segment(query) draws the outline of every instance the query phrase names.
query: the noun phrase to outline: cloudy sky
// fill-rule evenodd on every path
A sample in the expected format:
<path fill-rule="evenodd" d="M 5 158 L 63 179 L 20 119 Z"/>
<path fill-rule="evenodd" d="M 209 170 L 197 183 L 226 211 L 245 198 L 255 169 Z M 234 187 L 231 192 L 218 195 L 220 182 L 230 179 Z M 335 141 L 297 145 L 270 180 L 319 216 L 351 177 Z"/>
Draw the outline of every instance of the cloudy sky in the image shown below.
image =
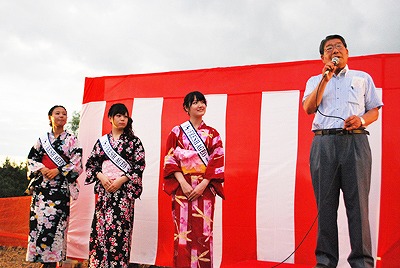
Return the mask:
<path fill-rule="evenodd" d="M 400 0 L 339 0 L 335 1 L 315 0 L 180 0 L 122 0 L 118 1 L 88 0 L 51 1 L 47 0 L 0 0 L 0 156 L 8 156 L 13 160 L 23 159 L 39 136 L 49 130 L 47 115 L 49 108 L 55 104 L 63 104 L 71 116 L 74 111 L 80 111 L 85 77 L 147 73 L 282 62 L 319 59 L 318 44 L 328 34 L 339 33 L 345 37 L 348 45 L 350 56 L 400 52 Z"/>

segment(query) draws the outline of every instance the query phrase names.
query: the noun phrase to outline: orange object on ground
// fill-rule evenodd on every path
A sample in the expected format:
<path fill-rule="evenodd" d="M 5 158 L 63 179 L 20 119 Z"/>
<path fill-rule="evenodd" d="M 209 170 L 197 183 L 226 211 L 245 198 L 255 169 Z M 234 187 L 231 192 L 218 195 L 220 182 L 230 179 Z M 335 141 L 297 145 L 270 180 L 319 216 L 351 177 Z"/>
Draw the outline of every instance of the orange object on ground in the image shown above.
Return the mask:
<path fill-rule="evenodd" d="M 27 247 L 28 236 L 29 230 L 29 209 L 31 201 L 31 196 L 23 196 L 21 197 L 0 198 L 0 246 Z"/>

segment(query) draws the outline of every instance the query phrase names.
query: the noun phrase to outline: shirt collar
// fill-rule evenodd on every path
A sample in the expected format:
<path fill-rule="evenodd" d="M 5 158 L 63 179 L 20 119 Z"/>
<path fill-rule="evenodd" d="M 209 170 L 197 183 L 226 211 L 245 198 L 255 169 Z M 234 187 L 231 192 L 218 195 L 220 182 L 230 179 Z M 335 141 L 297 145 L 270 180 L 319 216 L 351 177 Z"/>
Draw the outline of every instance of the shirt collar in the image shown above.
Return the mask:
<path fill-rule="evenodd" d="M 336 74 L 334 75 L 338 77 L 342 76 L 346 76 L 346 75 L 349 70 L 349 68 L 347 64 L 345 64 L 347 65 L 343 68 L 337 76 Z"/>

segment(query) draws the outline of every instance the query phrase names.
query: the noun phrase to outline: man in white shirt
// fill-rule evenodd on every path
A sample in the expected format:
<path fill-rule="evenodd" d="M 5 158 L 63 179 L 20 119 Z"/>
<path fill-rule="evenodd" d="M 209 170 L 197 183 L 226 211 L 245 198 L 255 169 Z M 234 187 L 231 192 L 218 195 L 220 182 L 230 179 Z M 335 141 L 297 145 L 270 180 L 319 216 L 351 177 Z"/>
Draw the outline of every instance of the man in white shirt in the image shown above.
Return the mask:
<path fill-rule="evenodd" d="M 368 216 L 368 200 L 371 178 L 371 152 L 367 136 L 368 132 L 365 128 L 378 119 L 379 113 L 379 108 L 384 105 L 377 95 L 374 83 L 370 75 L 362 71 L 350 70 L 347 65 L 348 57 L 347 45 L 343 37 L 339 35 L 330 35 L 321 41 L 320 48 L 320 53 L 323 64 L 322 73 L 312 77 L 307 81 L 305 93 L 303 99 L 303 107 L 307 114 L 315 114 L 312 126 L 312 130 L 315 134 L 312 144 L 310 156 L 310 167 L 314 191 L 319 212 L 318 221 L 318 237 L 315 253 L 317 261 L 317 267 L 336 267 L 339 260 L 338 241 L 337 213 L 339 202 L 340 190 L 342 191 L 348 220 L 350 241 L 352 250 L 347 260 L 352 267 L 374 267 L 374 260 L 372 255 L 370 230 Z"/>

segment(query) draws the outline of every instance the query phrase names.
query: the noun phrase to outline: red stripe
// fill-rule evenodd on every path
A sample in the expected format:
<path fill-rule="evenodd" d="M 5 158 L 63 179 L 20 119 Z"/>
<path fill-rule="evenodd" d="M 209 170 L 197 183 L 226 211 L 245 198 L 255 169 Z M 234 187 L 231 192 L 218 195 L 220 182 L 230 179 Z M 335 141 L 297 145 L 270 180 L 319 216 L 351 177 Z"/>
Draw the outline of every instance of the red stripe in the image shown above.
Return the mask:
<path fill-rule="evenodd" d="M 256 248 L 256 201 L 260 140 L 260 125 L 261 93 L 254 93 L 256 94 L 228 95 L 226 118 L 226 140 L 225 153 L 226 157 L 225 172 L 225 191 L 226 199 L 223 203 L 223 247 L 222 264 L 227 265 L 246 260 L 255 260 L 257 255 Z"/>
<path fill-rule="evenodd" d="M 83 99 L 83 104 L 91 102 L 102 101 L 107 100 L 104 96 L 105 86 L 105 78 L 103 77 L 99 77 L 95 78 L 85 78 L 84 94 Z"/>
<path fill-rule="evenodd" d="M 160 163 L 160 174 L 159 187 L 158 204 L 159 208 L 158 215 L 159 216 L 158 223 L 158 234 L 157 255 L 155 264 L 159 266 L 165 266 L 172 267 L 173 263 L 173 236 L 174 228 L 172 218 L 172 212 L 171 197 L 166 194 L 162 189 L 163 175 L 163 169 L 164 157 L 166 153 L 166 140 L 172 128 L 177 125 L 178 125 L 189 118 L 182 108 L 183 98 L 176 98 L 174 99 L 170 98 L 168 99 L 164 99 L 162 114 L 161 129 L 161 140 Z"/>
<path fill-rule="evenodd" d="M 266 91 L 266 87 L 270 91 L 293 89 L 298 87 L 298 81 L 305 81 L 308 76 L 312 73 L 319 72 L 321 63 L 319 59 L 312 61 L 304 61 L 283 63 L 265 64 L 206 69 L 147 74 L 138 74 L 92 78 L 86 78 L 84 99 L 83 103 L 94 101 L 98 101 L 103 98 L 109 100 L 120 100 L 122 96 L 125 98 L 140 98 L 163 97 L 167 98 L 176 97 L 182 97 L 190 91 L 199 90 L 204 94 L 243 94 Z M 283 79 L 289 74 L 291 74 L 291 79 Z"/>
<path fill-rule="evenodd" d="M 398 267 L 400 257 L 400 197 L 399 190 L 400 158 L 399 142 L 400 132 L 400 127 L 398 127 L 398 118 L 400 114 L 400 107 L 399 103 L 400 97 L 400 83 L 397 66 L 400 66 L 400 57 L 394 58 L 387 58 L 383 67 L 384 73 L 383 81 L 385 81 L 383 95 L 384 106 L 381 111 L 383 129 L 382 132 L 382 173 L 380 214 L 379 235 L 378 256 L 383 259 L 377 262 L 377 267 Z"/>
<path fill-rule="evenodd" d="M 178 97 L 182 97 L 188 92 L 195 90 L 199 90 L 204 94 L 240 94 L 254 92 L 285 90 L 303 88 L 305 83 L 310 76 L 321 71 L 321 60 L 310 60 L 304 61 L 254 65 L 194 70 L 178 71 L 161 73 L 98 77 L 99 78 L 86 78 L 83 103 L 105 100 L 120 100 L 124 98 Z M 385 55 L 379 54 L 374 55 L 355 57 L 351 57 L 349 61 L 352 66 L 368 72 L 378 81 L 374 81 L 379 84 L 380 80 L 376 77 L 382 74 L 378 67 L 382 59 L 391 58 L 397 59 L 399 54 Z"/>

